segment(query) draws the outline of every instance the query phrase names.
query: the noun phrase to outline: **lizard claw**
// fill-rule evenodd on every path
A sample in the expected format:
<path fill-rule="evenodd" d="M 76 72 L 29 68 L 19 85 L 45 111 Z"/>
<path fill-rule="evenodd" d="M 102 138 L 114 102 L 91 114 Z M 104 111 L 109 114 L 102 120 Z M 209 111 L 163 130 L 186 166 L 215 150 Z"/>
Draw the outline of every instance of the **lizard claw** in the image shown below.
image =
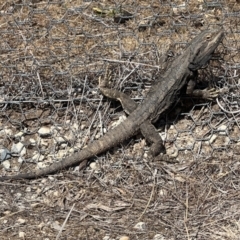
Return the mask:
<path fill-rule="evenodd" d="M 99 85 L 100 89 L 103 88 L 109 87 L 109 83 L 112 79 L 112 73 L 110 69 L 109 70 L 109 65 L 108 65 L 104 76 L 103 79 L 100 75 L 99 80 Z"/>
<path fill-rule="evenodd" d="M 202 92 L 202 98 L 210 100 L 212 100 L 217 97 L 218 97 L 218 96 L 220 92 L 220 91 L 214 88 L 210 88 L 212 89 L 203 89 Z"/>

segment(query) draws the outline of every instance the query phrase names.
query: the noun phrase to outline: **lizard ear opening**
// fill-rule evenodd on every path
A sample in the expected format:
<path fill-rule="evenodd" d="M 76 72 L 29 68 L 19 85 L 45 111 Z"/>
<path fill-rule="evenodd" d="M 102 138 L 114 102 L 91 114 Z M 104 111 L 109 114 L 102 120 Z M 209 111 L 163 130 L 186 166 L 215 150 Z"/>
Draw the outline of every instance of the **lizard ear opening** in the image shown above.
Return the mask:
<path fill-rule="evenodd" d="M 190 65 L 188 66 L 189 70 L 194 71 L 198 69 L 197 65 L 198 66 L 196 63 L 192 62 L 188 64 Z"/>

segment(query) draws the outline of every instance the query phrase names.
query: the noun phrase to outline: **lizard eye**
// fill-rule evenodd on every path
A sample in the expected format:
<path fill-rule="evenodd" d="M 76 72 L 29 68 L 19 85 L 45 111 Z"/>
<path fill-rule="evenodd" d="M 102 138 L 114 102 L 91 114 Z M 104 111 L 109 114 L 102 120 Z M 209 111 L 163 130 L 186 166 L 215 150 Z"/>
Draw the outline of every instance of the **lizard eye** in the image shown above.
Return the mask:
<path fill-rule="evenodd" d="M 206 40 L 210 40 L 211 39 L 211 35 L 210 34 L 206 36 Z"/>

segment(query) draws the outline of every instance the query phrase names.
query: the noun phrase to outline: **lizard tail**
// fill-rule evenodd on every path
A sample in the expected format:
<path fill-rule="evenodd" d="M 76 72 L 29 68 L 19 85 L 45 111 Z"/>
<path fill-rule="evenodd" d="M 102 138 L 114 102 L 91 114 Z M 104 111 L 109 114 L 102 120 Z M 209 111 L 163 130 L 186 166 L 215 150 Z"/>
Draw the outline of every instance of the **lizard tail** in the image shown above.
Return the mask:
<path fill-rule="evenodd" d="M 134 124 L 134 122 L 128 119 L 126 120 L 113 129 L 108 132 L 103 136 L 99 139 L 89 144 L 82 150 L 64 158 L 61 161 L 53 163 L 53 164 L 45 168 L 37 170 L 33 172 L 20 174 L 11 176 L 4 176 L 0 177 L 0 181 L 11 179 L 32 179 L 51 174 L 68 167 L 78 164 L 82 165 L 86 165 L 87 161 L 86 160 L 103 152 L 118 144 L 124 140 L 134 135 L 134 133 L 139 129 L 138 125 Z"/>

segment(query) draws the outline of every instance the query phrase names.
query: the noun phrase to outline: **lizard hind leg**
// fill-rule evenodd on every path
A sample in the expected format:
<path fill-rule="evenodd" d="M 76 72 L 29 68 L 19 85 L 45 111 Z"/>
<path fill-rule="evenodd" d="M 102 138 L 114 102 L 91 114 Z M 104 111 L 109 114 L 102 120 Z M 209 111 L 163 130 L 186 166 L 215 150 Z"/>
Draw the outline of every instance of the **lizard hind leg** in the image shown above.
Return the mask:
<path fill-rule="evenodd" d="M 137 108 L 138 104 L 134 101 L 126 94 L 115 89 L 110 88 L 109 83 L 111 81 L 113 73 L 107 67 L 107 70 L 103 79 L 100 76 L 99 81 L 99 87 L 102 94 L 107 97 L 113 99 L 118 100 L 120 101 L 123 108 L 127 113 L 128 114 L 129 114 L 135 110 Z"/>
<path fill-rule="evenodd" d="M 111 81 L 112 77 L 112 73 L 107 67 L 107 70 L 103 79 L 99 78 L 99 87 L 102 94 L 109 98 L 116 99 L 120 101 L 125 111 L 129 114 L 135 110 L 138 106 L 139 105 L 126 94 L 115 89 L 110 88 L 109 85 L 110 80 Z M 158 155 L 161 155 L 166 153 L 165 148 L 163 144 L 163 142 L 160 136 L 155 127 L 151 123 L 148 119 L 147 121 L 143 122 L 139 127 L 142 134 L 145 138 L 151 145 L 149 152 L 149 157 L 153 157 L 153 158 Z"/>

